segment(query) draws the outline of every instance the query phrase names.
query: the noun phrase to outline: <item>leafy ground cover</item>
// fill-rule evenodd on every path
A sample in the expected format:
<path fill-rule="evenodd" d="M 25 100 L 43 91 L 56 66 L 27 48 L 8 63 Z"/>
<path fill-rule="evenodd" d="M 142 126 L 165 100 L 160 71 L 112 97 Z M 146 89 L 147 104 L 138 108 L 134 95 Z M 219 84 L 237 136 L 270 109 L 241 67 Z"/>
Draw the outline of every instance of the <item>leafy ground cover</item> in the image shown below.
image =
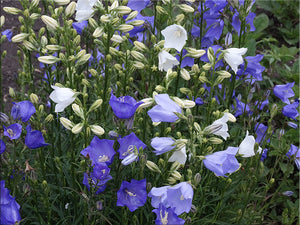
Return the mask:
<path fill-rule="evenodd" d="M 3 1 L 1 21 L 1 83 L 3 87 L 1 109 L 1 224 L 130 224 L 297 224 L 299 220 L 299 169 L 300 165 L 299 134 L 299 1 L 184 1 L 114 0 L 108 1 L 24 0 L 17 3 Z"/>

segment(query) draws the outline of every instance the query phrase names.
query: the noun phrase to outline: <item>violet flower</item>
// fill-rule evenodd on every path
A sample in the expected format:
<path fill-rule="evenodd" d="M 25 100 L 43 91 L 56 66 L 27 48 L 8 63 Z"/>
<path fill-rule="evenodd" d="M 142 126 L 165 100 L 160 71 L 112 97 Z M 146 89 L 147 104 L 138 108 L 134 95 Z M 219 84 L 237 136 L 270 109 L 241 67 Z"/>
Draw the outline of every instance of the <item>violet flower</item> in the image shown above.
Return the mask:
<path fill-rule="evenodd" d="M 299 101 L 295 101 L 294 103 L 287 105 L 284 106 L 282 110 L 283 115 L 287 117 L 291 118 L 295 120 L 298 120 L 296 119 L 299 115 L 298 109 L 297 109 L 299 105 Z"/>
<path fill-rule="evenodd" d="M 139 13 L 150 4 L 150 0 L 128 0 L 127 7 L 131 8 L 131 10 L 135 10 L 139 12 Z"/>
<path fill-rule="evenodd" d="M 11 42 L 12 34 L 13 34 L 11 30 L 12 29 L 8 29 L 4 30 L 2 33 L 1 31 L 1 35 L 5 35 L 8 41 Z"/>
<path fill-rule="evenodd" d="M 174 208 L 167 208 L 162 204 L 160 204 L 158 208 L 151 211 L 155 213 L 157 217 L 155 221 L 155 224 L 158 225 L 183 225 L 185 222 L 185 220 L 181 218 L 178 217 L 174 211 Z"/>
<path fill-rule="evenodd" d="M 135 211 L 138 208 L 142 206 L 146 203 L 147 198 L 146 183 L 146 179 L 140 180 L 140 181 L 132 179 L 131 182 L 123 181 L 120 188 L 117 193 L 117 198 L 118 198 L 117 202 L 117 206 L 127 206 L 131 212 Z"/>
<path fill-rule="evenodd" d="M 226 150 L 213 153 L 214 154 L 207 155 L 203 161 L 204 164 L 206 168 L 210 170 L 216 174 L 216 176 L 221 176 L 226 177 L 228 176 L 224 174 L 232 173 L 238 170 L 240 166 L 239 163 L 235 157 L 236 154 L 239 148 L 237 147 L 228 147 Z"/>
<path fill-rule="evenodd" d="M 10 138 L 11 140 L 16 139 L 18 139 L 20 136 L 22 132 L 22 125 L 18 124 L 20 123 L 16 123 L 11 125 L 7 127 L 6 128 L 3 124 L 4 132 L 4 136 L 6 136 Z"/>
<path fill-rule="evenodd" d="M 0 140 L 0 155 L 3 154 L 6 148 L 6 146 L 5 142 L 1 139 Z"/>
<path fill-rule="evenodd" d="M 36 111 L 36 110 L 33 104 L 29 101 L 25 100 L 26 101 L 16 102 L 18 103 L 13 102 L 13 106 L 11 112 L 11 114 L 14 120 L 20 119 L 24 122 L 28 122 L 31 117 Z"/>
<path fill-rule="evenodd" d="M 152 207 L 157 208 L 158 208 L 161 203 L 166 207 L 169 207 L 169 205 L 167 197 L 167 191 L 170 186 L 163 186 L 158 188 L 154 187 L 152 188 L 148 195 L 151 199 L 151 203 Z"/>
<path fill-rule="evenodd" d="M 175 122 L 178 118 L 179 120 L 178 116 L 173 112 L 179 113 L 182 113 L 182 110 L 178 104 L 171 100 L 168 94 L 159 94 L 155 96 L 155 100 L 157 104 L 157 105 L 152 108 L 152 109 L 148 111 L 148 114 L 151 118 L 153 122 Z"/>
<path fill-rule="evenodd" d="M 295 156 L 295 163 L 299 171 L 300 169 L 300 148 L 299 148 L 296 146 L 292 144 L 291 143 L 291 147 L 290 150 L 286 153 L 286 157 L 287 155 L 290 159 L 293 156 Z"/>
<path fill-rule="evenodd" d="M 73 25 L 73 27 L 77 32 L 77 33 L 81 35 L 84 28 L 86 28 L 88 26 L 88 22 L 89 21 L 85 20 L 81 22 L 73 22 L 72 27 Z"/>
<path fill-rule="evenodd" d="M 135 112 L 139 105 L 143 103 L 142 101 L 138 102 L 132 97 L 130 96 L 124 96 L 117 98 L 111 91 L 111 97 L 109 101 L 109 103 L 114 113 L 118 118 L 123 119 L 128 119 L 132 117 L 135 113 Z"/>
<path fill-rule="evenodd" d="M 255 127 L 257 137 L 255 141 L 259 144 L 265 139 L 266 134 L 268 127 L 269 126 L 264 126 L 266 125 L 259 123 L 261 124 L 256 124 Z"/>
<path fill-rule="evenodd" d="M 98 165 L 102 163 L 107 163 L 105 164 L 109 165 L 112 163 L 114 155 L 116 154 L 113 147 L 115 141 L 106 139 L 99 139 L 96 135 L 92 140 L 89 146 L 81 151 L 80 153 L 85 157 L 89 157 L 92 162 L 92 165 Z"/>
<path fill-rule="evenodd" d="M 281 99 L 284 103 L 289 104 L 290 104 L 289 98 L 295 96 L 295 94 L 292 88 L 294 86 L 295 82 L 291 82 L 293 83 L 288 83 L 285 85 L 275 85 L 274 89 L 273 90 L 275 96 Z"/>
<path fill-rule="evenodd" d="M 37 130 L 33 130 L 33 132 L 30 124 L 26 127 L 27 134 L 25 138 L 25 143 L 28 148 L 33 149 L 34 149 L 49 145 L 47 142 L 46 144 L 43 136 L 41 132 Z"/>
<path fill-rule="evenodd" d="M 173 144 L 176 142 L 171 138 L 169 137 L 156 137 L 151 140 L 151 146 L 155 149 L 154 153 L 157 155 L 160 155 L 173 149 L 177 146 Z"/>
<path fill-rule="evenodd" d="M 20 210 L 20 206 L 16 201 L 10 194 L 10 189 L 9 191 L 6 187 L 5 189 L 5 181 L 3 180 L 0 181 L 1 195 L 1 214 L 0 223 L 3 224 L 15 224 L 16 222 L 20 222 L 21 218 L 19 210 Z"/>

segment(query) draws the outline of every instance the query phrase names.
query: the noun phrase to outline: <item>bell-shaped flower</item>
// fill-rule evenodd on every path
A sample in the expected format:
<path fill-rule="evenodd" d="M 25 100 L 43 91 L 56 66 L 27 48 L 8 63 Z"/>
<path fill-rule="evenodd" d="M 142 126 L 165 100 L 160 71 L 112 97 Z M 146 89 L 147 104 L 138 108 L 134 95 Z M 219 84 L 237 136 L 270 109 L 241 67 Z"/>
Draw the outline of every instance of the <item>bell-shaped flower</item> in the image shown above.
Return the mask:
<path fill-rule="evenodd" d="M 164 225 L 183 225 L 185 222 L 185 220 L 181 218 L 178 217 L 174 211 L 174 208 L 168 208 L 166 207 L 162 204 L 160 204 L 158 208 L 151 211 L 155 213 L 157 217 L 156 216 L 155 224 Z"/>
<path fill-rule="evenodd" d="M 134 153 L 135 147 L 137 150 L 137 152 L 140 148 L 144 149 L 146 146 L 135 134 L 133 131 L 132 133 L 117 140 L 119 141 L 120 147 L 118 151 L 120 155 L 119 156 L 120 159 L 123 159 L 132 153 Z"/>
<path fill-rule="evenodd" d="M 112 163 L 114 155 L 116 154 L 113 147 L 115 141 L 106 139 L 100 139 L 96 136 L 95 136 L 88 147 L 84 149 L 80 152 L 83 156 L 88 157 L 89 157 L 92 162 L 92 165 L 98 165 L 96 164 L 106 163 L 108 166 Z"/>
<path fill-rule="evenodd" d="M 238 150 L 238 147 L 228 147 L 226 150 L 213 153 L 214 154 L 207 155 L 203 161 L 205 167 L 215 173 L 216 176 L 220 176 L 227 177 L 226 173 L 227 174 L 230 174 L 234 172 L 239 169 L 239 163 L 235 157 L 236 154 Z"/>
<path fill-rule="evenodd" d="M 81 22 L 85 20 L 87 20 L 92 16 L 94 12 L 93 7 L 95 4 L 97 0 L 78 0 L 78 1 L 76 5 L 76 13 L 75 20 L 79 22 Z"/>
<path fill-rule="evenodd" d="M 87 187 L 87 188 L 90 192 L 90 184 L 91 184 L 97 189 L 95 193 L 96 195 L 104 191 L 106 187 L 106 182 L 112 179 L 112 177 L 113 176 L 109 175 L 110 171 L 110 169 L 105 163 L 101 163 L 96 165 L 95 165 L 92 172 L 91 173 L 89 177 L 87 173 L 84 174 L 83 184 Z"/>
<path fill-rule="evenodd" d="M 5 181 L 3 180 L 0 181 L 1 195 L 1 213 L 0 224 L 14 224 L 21 221 L 21 216 L 19 210 L 20 210 L 20 206 L 16 201 L 10 194 L 10 189 L 9 191 L 6 187 L 5 189 Z"/>
<path fill-rule="evenodd" d="M 243 63 L 243 59 L 242 55 L 243 55 L 247 52 L 247 48 L 231 48 L 224 50 L 225 56 L 224 54 L 224 58 L 227 63 L 232 69 L 235 73 L 237 72 L 238 68 L 238 66 L 242 64 Z"/>
<path fill-rule="evenodd" d="M 33 149 L 34 149 L 49 145 L 47 142 L 46 144 L 43 136 L 41 131 L 36 130 L 32 130 L 30 123 L 26 128 L 27 134 L 25 138 L 25 143 L 28 148 Z"/>
<path fill-rule="evenodd" d="M 5 142 L 1 139 L 0 140 L 0 155 L 3 154 L 6 148 L 6 146 Z"/>
<path fill-rule="evenodd" d="M 132 179 L 131 182 L 123 181 L 120 188 L 117 193 L 117 206 L 127 206 L 131 212 L 135 211 L 138 208 L 142 206 L 146 203 L 147 198 L 146 183 L 146 179 L 140 180 L 140 181 Z"/>
<path fill-rule="evenodd" d="M 158 188 L 154 187 L 153 187 L 147 196 L 151 198 L 151 203 L 152 207 L 157 208 L 158 208 L 161 203 L 166 207 L 169 207 L 167 196 L 167 191 L 170 186 L 165 186 L 161 187 Z"/>
<path fill-rule="evenodd" d="M 7 127 L 3 126 L 4 130 L 4 136 L 6 136 L 10 138 L 11 140 L 16 139 L 18 139 L 20 136 L 22 132 L 22 125 L 21 125 L 17 123 L 13 124 Z"/>
<path fill-rule="evenodd" d="M 3 36 L 5 35 L 8 41 L 11 42 L 12 34 L 13 34 L 11 29 L 7 29 L 2 32 L 1 33 L 2 37 Z"/>
<path fill-rule="evenodd" d="M 72 27 L 73 25 L 73 27 L 77 32 L 77 33 L 81 35 L 84 28 L 86 28 L 88 26 L 88 22 L 89 21 L 85 20 L 81 22 L 73 22 Z"/>
<path fill-rule="evenodd" d="M 289 98 L 295 96 L 295 94 L 292 88 L 294 86 L 295 82 L 291 82 L 293 83 L 288 83 L 284 85 L 275 85 L 274 90 L 273 88 L 274 95 L 281 99 L 284 103 L 289 104 L 290 104 Z"/>
<path fill-rule="evenodd" d="M 174 152 L 170 158 L 169 158 L 168 162 L 174 162 L 176 161 L 183 165 L 185 164 L 187 157 L 186 152 L 186 148 L 184 145 L 181 149 L 174 151 Z"/>
<path fill-rule="evenodd" d="M 152 108 L 152 109 L 148 111 L 148 114 L 151 118 L 153 122 L 175 122 L 178 118 L 179 120 L 178 116 L 173 112 L 180 113 L 182 112 L 182 110 L 178 104 L 171 100 L 168 94 L 159 94 L 155 96 L 155 100 L 157 104 L 157 105 Z"/>
<path fill-rule="evenodd" d="M 135 113 L 136 109 L 143 103 L 142 101 L 138 102 L 132 97 L 130 96 L 124 96 L 117 98 L 111 91 L 111 97 L 109 101 L 109 103 L 114 113 L 118 118 L 123 119 L 128 119 L 132 117 Z"/>
<path fill-rule="evenodd" d="M 175 142 L 172 138 L 168 137 L 156 137 L 151 140 L 151 146 L 155 149 L 154 153 L 157 155 L 160 155 L 173 149 L 176 147 Z"/>
<path fill-rule="evenodd" d="M 193 197 L 193 189 L 191 185 L 187 182 L 182 182 L 172 187 L 168 188 L 167 193 L 167 197 L 169 205 L 171 208 L 175 208 L 174 211 L 178 216 L 184 212 L 188 213 L 191 209 Z"/>
<path fill-rule="evenodd" d="M 167 72 L 168 70 L 173 68 L 174 66 L 179 65 L 179 61 L 173 56 L 171 54 L 164 50 L 162 50 L 158 55 L 159 59 L 159 63 L 158 67 L 160 71 L 164 71 Z"/>
<path fill-rule="evenodd" d="M 241 143 L 239 147 L 238 153 L 243 157 L 245 158 L 247 157 L 251 157 L 255 155 L 254 148 L 255 143 L 255 139 L 254 136 L 248 134 L 250 133 L 247 130 L 246 136 L 242 142 Z"/>
<path fill-rule="evenodd" d="M 74 94 L 75 96 L 75 92 L 69 88 L 63 88 L 51 85 L 51 87 L 55 90 L 49 95 L 50 99 L 54 102 L 57 103 L 55 107 L 55 112 L 62 112 L 65 108 L 71 104 L 72 104 L 75 99 Z"/>
<path fill-rule="evenodd" d="M 300 148 L 299 148 L 296 146 L 292 144 L 291 143 L 291 147 L 290 150 L 287 152 L 286 157 L 287 155 L 290 159 L 293 155 L 295 158 L 295 163 L 299 171 L 300 169 Z"/>
<path fill-rule="evenodd" d="M 167 27 L 163 30 L 161 32 L 165 39 L 164 46 L 164 48 L 174 48 L 178 51 L 181 52 L 182 49 L 186 42 L 187 38 L 187 33 L 185 29 L 182 26 L 174 24 Z"/>
<path fill-rule="evenodd" d="M 294 103 L 290 104 L 284 106 L 282 110 L 282 114 L 287 117 L 291 118 L 295 120 L 297 120 L 298 115 L 299 117 L 299 112 L 297 108 L 298 108 L 299 104 L 299 101 L 295 101 Z"/>
<path fill-rule="evenodd" d="M 12 106 L 11 114 L 14 120 L 20 119 L 24 122 L 27 122 L 36 111 L 35 107 L 34 106 L 31 102 L 26 100 L 27 101 L 22 101 L 17 103 L 13 103 L 13 108 Z"/>
<path fill-rule="evenodd" d="M 225 140 L 230 136 L 228 132 L 228 127 L 227 123 L 229 118 L 227 113 L 224 113 L 223 117 L 215 121 L 209 126 L 204 129 L 204 131 L 206 131 L 210 133 L 210 134 L 214 134 L 220 136 Z"/>

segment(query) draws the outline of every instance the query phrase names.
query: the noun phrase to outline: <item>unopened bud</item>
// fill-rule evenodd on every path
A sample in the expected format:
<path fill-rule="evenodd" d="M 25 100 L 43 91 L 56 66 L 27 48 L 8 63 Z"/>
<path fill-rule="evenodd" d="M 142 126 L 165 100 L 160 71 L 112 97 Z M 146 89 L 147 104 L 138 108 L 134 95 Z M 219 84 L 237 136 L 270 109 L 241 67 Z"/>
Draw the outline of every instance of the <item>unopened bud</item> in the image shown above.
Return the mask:
<path fill-rule="evenodd" d="M 169 177 L 167 180 L 170 185 L 175 184 L 177 182 L 176 179 L 172 178 L 174 177 Z"/>
<path fill-rule="evenodd" d="M 156 172 L 161 173 L 160 169 L 158 167 L 154 162 L 147 160 L 146 165 L 148 168 L 149 169 L 154 172 Z"/>
<path fill-rule="evenodd" d="M 60 6 L 63 5 L 67 5 L 70 1 L 71 0 L 54 0 L 55 3 Z"/>
<path fill-rule="evenodd" d="M 144 24 L 146 22 L 143 20 L 136 20 L 132 21 L 128 24 L 135 26 L 140 26 Z"/>
<path fill-rule="evenodd" d="M 52 122 L 54 118 L 52 114 L 50 114 L 45 118 L 45 122 L 50 123 L 48 122 Z"/>
<path fill-rule="evenodd" d="M 71 17 L 75 12 L 76 8 L 76 2 L 73 2 L 73 1 L 66 7 L 65 12 L 65 13 L 67 17 Z"/>
<path fill-rule="evenodd" d="M 211 138 L 209 138 L 208 141 L 209 141 L 213 144 L 219 144 L 223 143 L 223 140 L 219 138 L 213 137 Z"/>
<path fill-rule="evenodd" d="M 0 18 L 0 28 L 4 25 L 5 21 L 5 17 L 2 15 Z"/>
<path fill-rule="evenodd" d="M 158 5 L 156 5 L 156 10 L 159 14 L 163 14 L 167 15 L 168 14 L 166 10 L 162 7 Z"/>
<path fill-rule="evenodd" d="M 81 132 L 83 128 L 83 123 L 79 123 L 77 124 L 71 129 L 72 133 L 77 134 Z"/>
<path fill-rule="evenodd" d="M 61 123 L 66 129 L 71 130 L 72 130 L 73 126 L 74 128 L 74 123 L 68 119 L 63 117 L 60 117 L 60 121 Z"/>
<path fill-rule="evenodd" d="M 97 125 L 90 125 L 91 131 L 95 134 L 99 136 L 103 135 L 105 132 L 103 128 L 101 126 Z"/>
<path fill-rule="evenodd" d="M 132 11 L 131 10 L 129 7 L 125 6 L 120 6 L 114 9 L 118 12 L 118 13 L 122 15 L 128 14 Z"/>
<path fill-rule="evenodd" d="M 180 14 L 176 16 L 175 21 L 180 24 L 184 19 L 185 18 L 184 14 Z"/>
<path fill-rule="evenodd" d="M 128 21 L 133 19 L 137 16 L 139 12 L 135 10 L 136 11 L 132 11 L 125 20 L 126 21 Z"/>
<path fill-rule="evenodd" d="M 180 73 L 181 77 L 185 80 L 190 80 L 190 75 L 188 71 L 186 69 L 182 68 L 180 71 Z"/>
<path fill-rule="evenodd" d="M 13 88 L 11 87 L 9 87 L 9 94 L 13 99 L 15 96 L 15 92 Z"/>
<path fill-rule="evenodd" d="M 13 37 L 12 37 L 11 41 L 12 39 L 12 42 L 21 42 L 26 39 L 29 35 L 30 34 L 25 33 L 22 33 L 18 34 Z"/>
<path fill-rule="evenodd" d="M 113 35 L 111 39 L 111 41 L 118 43 L 122 43 L 123 42 L 123 38 L 119 35 Z"/>
<path fill-rule="evenodd" d="M 97 27 L 93 33 L 93 37 L 97 38 L 101 36 L 102 36 L 102 35 L 104 32 L 102 27 Z"/>
<path fill-rule="evenodd" d="M 37 95 L 33 93 L 31 93 L 30 96 L 30 101 L 35 104 L 37 104 L 39 100 L 39 99 Z"/>
<path fill-rule="evenodd" d="M 139 61 L 144 61 L 145 60 L 145 56 L 141 53 L 137 51 L 134 50 L 130 52 L 132 57 Z"/>
<path fill-rule="evenodd" d="M 143 102 L 138 108 L 140 109 L 149 107 L 153 105 L 154 101 L 154 99 L 152 98 L 147 98 L 140 100 Z"/>
<path fill-rule="evenodd" d="M 73 105 L 72 103 L 72 108 L 75 113 L 75 114 L 83 119 L 84 119 L 84 113 L 82 108 L 78 105 L 74 103 Z"/>
<path fill-rule="evenodd" d="M 145 66 L 142 62 L 136 61 L 133 62 L 133 67 L 137 68 L 138 69 L 143 69 Z"/>
<path fill-rule="evenodd" d="M 194 177 L 194 185 L 197 186 L 198 186 L 198 185 L 201 181 L 201 177 L 200 173 L 196 173 L 196 175 Z"/>
<path fill-rule="evenodd" d="M 212 65 L 210 63 L 206 63 L 206 64 L 202 66 L 203 69 L 208 71 L 209 70 L 210 70 Z"/>
<path fill-rule="evenodd" d="M 3 7 L 3 10 L 7 13 L 14 15 L 16 15 L 20 13 L 22 11 L 18 9 L 13 7 Z"/>
<path fill-rule="evenodd" d="M 186 4 L 181 4 L 177 6 L 183 11 L 187 13 L 191 13 L 194 12 L 194 8 Z"/>
<path fill-rule="evenodd" d="M 52 64 L 57 62 L 60 61 L 59 58 L 52 56 L 42 56 L 38 58 L 38 61 L 45 64 Z"/>
<path fill-rule="evenodd" d="M 193 108 L 195 106 L 195 102 L 190 100 L 183 100 L 184 106 L 184 108 Z"/>
<path fill-rule="evenodd" d="M 144 43 L 138 41 L 134 41 L 134 44 L 137 49 L 141 51 L 147 50 L 148 49 Z"/>
<path fill-rule="evenodd" d="M 44 15 L 42 16 L 41 17 L 42 21 L 51 29 L 55 30 L 58 26 L 59 28 L 59 25 L 57 21 L 51 17 Z"/>

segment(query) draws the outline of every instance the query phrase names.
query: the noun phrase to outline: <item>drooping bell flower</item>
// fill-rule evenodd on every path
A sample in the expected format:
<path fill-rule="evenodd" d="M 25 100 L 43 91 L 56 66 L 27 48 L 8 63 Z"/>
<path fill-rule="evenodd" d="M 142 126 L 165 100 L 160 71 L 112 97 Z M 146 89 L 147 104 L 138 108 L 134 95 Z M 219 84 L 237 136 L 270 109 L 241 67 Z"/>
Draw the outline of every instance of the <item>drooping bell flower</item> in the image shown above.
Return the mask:
<path fill-rule="evenodd" d="M 300 169 L 300 148 L 299 148 L 296 146 L 292 144 L 291 143 L 291 147 L 290 150 L 287 152 L 286 157 L 287 155 L 290 159 L 293 156 L 295 156 L 295 163 L 299 171 Z"/>
<path fill-rule="evenodd" d="M 243 59 L 242 55 L 244 55 L 247 51 L 249 49 L 245 48 L 229 48 L 223 51 L 225 53 L 224 58 L 226 62 L 232 69 L 235 73 L 237 72 L 238 68 L 238 66 L 242 64 L 243 63 Z"/>
<path fill-rule="evenodd" d="M 140 105 L 144 102 L 141 101 L 137 102 L 133 97 L 129 96 L 124 96 L 117 98 L 111 91 L 111 97 L 109 101 L 109 103 L 114 113 L 118 118 L 123 119 L 128 119 L 132 117 L 135 113 L 135 112 L 139 105 Z"/>
<path fill-rule="evenodd" d="M 163 186 L 158 188 L 154 187 L 152 188 L 148 195 L 151 199 L 151 203 L 152 207 L 157 208 L 158 208 L 161 203 L 166 207 L 170 207 L 169 206 L 167 198 L 167 191 L 170 186 Z"/>
<path fill-rule="evenodd" d="M 132 133 L 117 140 L 119 141 L 120 147 L 118 151 L 119 153 L 119 158 L 121 159 L 125 159 L 125 158 L 133 153 L 135 153 L 135 147 L 137 151 L 138 154 L 140 148 L 144 149 L 146 146 L 135 134 L 133 131 Z"/>
<path fill-rule="evenodd" d="M 1 213 L 0 224 L 7 224 L 7 225 L 11 224 L 15 224 L 16 222 L 20 222 L 21 218 L 20 211 L 19 213 L 20 207 L 20 206 L 16 201 L 10 194 L 10 189 L 9 191 L 6 187 L 5 189 L 5 181 L 3 180 L 0 181 L 1 195 Z"/>
<path fill-rule="evenodd" d="M 247 157 L 251 157 L 255 155 L 254 148 L 255 143 L 255 139 L 254 136 L 250 135 L 249 134 L 248 130 L 246 133 L 246 137 L 244 139 L 241 143 L 239 147 L 238 153 L 243 157 L 245 158 Z"/>
<path fill-rule="evenodd" d="M 120 188 L 117 193 L 117 198 L 118 198 L 117 202 L 117 206 L 127 206 L 131 212 L 135 211 L 138 208 L 142 206 L 146 203 L 147 198 L 146 183 L 146 179 L 140 180 L 140 181 L 132 179 L 131 182 L 123 181 Z"/>
<path fill-rule="evenodd" d="M 186 153 L 186 149 L 185 144 L 183 147 L 173 152 L 173 153 L 169 159 L 168 158 L 168 162 L 174 162 L 176 161 L 183 165 L 185 164 L 187 157 Z"/>
<path fill-rule="evenodd" d="M 105 163 L 109 165 L 113 162 L 113 158 L 116 153 L 115 152 L 113 148 L 114 142 L 113 140 L 103 139 L 99 139 L 96 135 L 92 140 L 89 146 L 81 151 L 81 154 L 86 157 L 89 157 L 92 162 L 92 165 L 96 165 L 98 164 Z"/>
<path fill-rule="evenodd" d="M 220 136 L 225 140 L 230 136 L 228 132 L 228 124 L 227 126 L 228 118 L 228 114 L 226 113 L 224 113 L 223 117 L 215 121 L 210 125 L 204 129 L 204 131 L 208 131 L 209 133 L 214 134 Z"/>
<path fill-rule="evenodd" d="M 13 34 L 11 30 L 12 29 L 7 29 L 2 32 L 0 33 L 4 36 L 5 35 L 8 41 L 11 42 L 12 34 Z"/>
<path fill-rule="evenodd" d="M 273 90 L 275 96 L 276 96 L 284 102 L 284 103 L 289 104 L 290 104 L 289 98 L 295 96 L 295 94 L 292 88 L 294 86 L 295 82 L 291 82 L 293 83 L 288 83 L 285 85 L 275 85 L 274 89 Z"/>
<path fill-rule="evenodd" d="M 284 116 L 291 118 L 295 120 L 298 120 L 296 119 L 299 115 L 298 109 L 297 109 L 299 105 L 299 101 L 295 101 L 294 103 L 286 105 L 283 107 L 282 112 Z"/>
<path fill-rule="evenodd" d="M 25 100 L 26 101 L 23 101 L 16 103 L 13 102 L 13 106 L 11 112 L 11 114 L 14 120 L 20 119 L 24 122 L 27 122 L 36 111 L 36 110 L 33 104 L 29 101 Z"/>
<path fill-rule="evenodd" d="M 158 54 L 159 60 L 158 68 L 160 71 L 164 71 L 167 72 L 168 70 L 173 68 L 174 66 L 179 65 L 179 61 L 173 56 L 171 54 L 164 50 L 163 50 Z"/>
<path fill-rule="evenodd" d="M 264 126 L 266 125 L 259 123 L 261 124 L 257 124 L 255 125 L 256 133 L 257 137 L 255 141 L 259 144 L 265 139 L 266 134 L 268 127 L 269 126 Z"/>
<path fill-rule="evenodd" d="M 167 27 L 163 30 L 161 32 L 165 39 L 164 46 L 164 48 L 174 48 L 178 51 L 181 52 L 182 49 L 186 42 L 187 38 L 187 33 L 185 29 L 181 26 L 176 24 L 174 24 Z"/>
<path fill-rule="evenodd" d="M 173 112 L 179 113 L 182 113 L 182 110 L 178 104 L 171 100 L 168 94 L 159 94 L 155 96 L 155 100 L 157 104 L 152 109 L 148 111 L 148 114 L 151 118 L 153 122 L 175 122 L 178 118 L 179 120 L 178 116 Z"/>
<path fill-rule="evenodd" d="M 7 127 L 6 128 L 3 124 L 4 132 L 4 136 L 6 136 L 10 138 L 11 140 L 16 139 L 18 139 L 20 136 L 22 132 L 22 125 L 21 125 L 17 123 L 11 125 Z"/>
<path fill-rule="evenodd" d="M 30 123 L 26 128 L 27 133 L 25 139 L 25 143 L 27 147 L 31 149 L 36 149 L 45 146 L 49 145 L 47 142 L 46 144 L 43 136 L 41 131 L 36 130 L 32 130 Z"/>
<path fill-rule="evenodd" d="M 157 215 L 155 222 L 156 225 L 183 225 L 185 222 L 185 220 L 181 218 L 178 217 L 174 211 L 174 208 L 168 208 L 166 207 L 162 204 L 160 204 L 158 208 L 151 211 Z"/>
<path fill-rule="evenodd" d="M 93 7 L 97 1 L 98 0 L 78 0 L 77 4 L 76 5 L 76 13 L 75 20 L 79 22 L 81 22 L 85 20 L 87 20 L 92 16 L 94 12 Z"/>
<path fill-rule="evenodd" d="M 49 96 L 52 101 L 56 103 L 55 110 L 55 112 L 60 112 L 64 111 L 65 108 L 71 104 L 72 104 L 76 97 L 74 97 L 75 93 L 74 91 L 69 88 L 63 88 L 51 85 L 51 86 L 54 90 Z"/>
<path fill-rule="evenodd" d="M 220 176 L 227 177 L 226 173 L 227 174 L 230 174 L 238 170 L 240 165 L 235 156 L 238 150 L 238 147 L 228 147 L 226 150 L 213 153 L 214 154 L 207 155 L 203 161 L 205 167 L 215 173 L 216 176 Z"/>
<path fill-rule="evenodd" d="M 175 142 L 171 137 L 156 137 L 151 140 L 151 146 L 156 150 L 153 152 L 157 155 L 160 155 L 173 149 L 176 147 Z"/>

